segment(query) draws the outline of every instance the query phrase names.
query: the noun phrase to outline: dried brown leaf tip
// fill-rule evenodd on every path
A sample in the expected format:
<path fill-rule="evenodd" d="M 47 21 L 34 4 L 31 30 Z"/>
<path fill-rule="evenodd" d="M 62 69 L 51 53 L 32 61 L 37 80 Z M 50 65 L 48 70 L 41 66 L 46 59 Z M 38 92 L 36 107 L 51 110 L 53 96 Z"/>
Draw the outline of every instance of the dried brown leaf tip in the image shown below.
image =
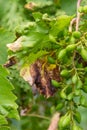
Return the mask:
<path fill-rule="evenodd" d="M 24 7 L 29 10 L 34 10 L 34 9 L 37 5 L 33 2 L 32 2 L 25 4 L 25 6 Z"/>
<path fill-rule="evenodd" d="M 21 71 L 20 74 L 30 85 L 38 90 L 38 92 L 48 98 L 48 97 L 53 96 L 57 89 L 52 85 L 51 80 L 53 79 L 59 82 L 60 82 L 60 76 L 59 67 L 56 65 L 52 65 L 47 63 L 45 64 L 43 60 L 37 60 L 36 62 L 29 67 L 29 66 L 24 67 Z"/>
<path fill-rule="evenodd" d="M 7 62 L 3 65 L 4 67 L 8 68 L 16 64 L 17 62 L 17 58 L 16 60 L 15 56 L 13 56 L 9 58 Z"/>
<path fill-rule="evenodd" d="M 15 42 L 7 44 L 7 46 L 9 49 L 10 50 L 14 52 L 15 52 L 21 49 L 22 46 L 21 43 L 23 39 L 23 37 L 19 37 Z"/>

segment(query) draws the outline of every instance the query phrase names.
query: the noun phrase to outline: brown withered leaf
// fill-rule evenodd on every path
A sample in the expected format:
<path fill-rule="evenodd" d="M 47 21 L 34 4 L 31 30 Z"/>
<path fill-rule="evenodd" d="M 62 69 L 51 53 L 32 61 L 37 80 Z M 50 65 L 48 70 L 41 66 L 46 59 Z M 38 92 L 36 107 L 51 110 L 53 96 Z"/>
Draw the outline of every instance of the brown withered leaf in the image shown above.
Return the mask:
<path fill-rule="evenodd" d="M 7 44 L 7 46 L 9 49 L 10 50 L 14 52 L 15 52 L 21 49 L 22 46 L 21 43 L 23 39 L 22 35 L 21 37 L 18 38 L 15 42 Z"/>
<path fill-rule="evenodd" d="M 16 64 L 17 62 L 17 58 L 16 60 L 15 56 L 13 56 L 9 58 L 7 62 L 3 65 L 4 67 L 8 68 Z"/>
<path fill-rule="evenodd" d="M 33 85 L 35 80 L 31 75 L 30 71 L 30 67 L 28 65 L 24 67 L 23 67 L 20 72 L 20 77 L 21 75 L 24 79 L 26 81 L 32 86 Z"/>
<path fill-rule="evenodd" d="M 51 66 L 51 65 L 47 63 L 45 64 L 43 60 L 37 60 L 36 62 L 29 67 L 28 65 L 27 68 L 22 69 L 20 74 L 32 87 L 32 89 L 34 85 L 34 91 L 36 87 L 36 90 L 38 90 L 38 92 L 48 98 L 48 97 L 53 96 L 57 89 L 53 86 L 52 87 L 51 80 L 53 79 L 59 82 L 60 82 L 60 74 L 59 67 L 57 65 Z"/>

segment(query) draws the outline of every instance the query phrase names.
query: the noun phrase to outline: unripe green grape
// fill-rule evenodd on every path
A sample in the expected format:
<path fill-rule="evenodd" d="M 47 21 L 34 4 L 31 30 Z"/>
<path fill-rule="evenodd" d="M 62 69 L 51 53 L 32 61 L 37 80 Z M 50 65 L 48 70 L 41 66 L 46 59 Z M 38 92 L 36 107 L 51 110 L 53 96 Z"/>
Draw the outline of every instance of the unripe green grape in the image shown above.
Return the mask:
<path fill-rule="evenodd" d="M 70 40 L 70 43 L 73 44 L 75 43 L 76 39 L 72 36 Z"/>
<path fill-rule="evenodd" d="M 52 85 L 55 87 L 59 87 L 59 83 L 55 80 L 51 80 Z"/>
<path fill-rule="evenodd" d="M 56 105 L 56 110 L 60 110 L 64 107 L 64 103 L 60 102 L 61 103 L 58 103 L 57 107 Z"/>
<path fill-rule="evenodd" d="M 85 72 L 87 72 L 87 67 L 84 68 Z"/>
<path fill-rule="evenodd" d="M 80 54 L 85 61 L 87 61 L 87 50 L 82 47 Z"/>
<path fill-rule="evenodd" d="M 83 85 L 82 89 L 86 94 L 87 92 L 87 85 Z"/>
<path fill-rule="evenodd" d="M 86 13 L 87 13 L 87 6 L 86 4 L 83 8 L 83 12 Z"/>
<path fill-rule="evenodd" d="M 78 76 L 75 74 L 72 78 L 73 85 L 74 84 L 76 84 L 78 80 Z"/>
<path fill-rule="evenodd" d="M 53 58 L 50 56 L 49 55 L 47 59 L 50 64 L 55 64 L 55 62 L 54 58 Z"/>
<path fill-rule="evenodd" d="M 81 114 L 77 111 L 75 111 L 74 114 L 74 118 L 79 124 L 81 121 Z"/>
<path fill-rule="evenodd" d="M 66 95 L 65 91 L 63 89 L 60 93 L 60 97 L 64 99 L 66 99 L 67 96 Z"/>
<path fill-rule="evenodd" d="M 54 36 L 50 34 L 49 35 L 49 40 L 54 43 L 56 43 L 56 40 Z"/>
<path fill-rule="evenodd" d="M 81 5 L 78 9 L 78 10 L 81 14 L 83 11 L 83 7 Z"/>
<path fill-rule="evenodd" d="M 81 128 L 74 123 L 72 127 L 72 130 L 83 130 Z"/>
<path fill-rule="evenodd" d="M 62 128 L 67 128 L 70 124 L 71 118 L 71 114 L 69 113 L 70 114 L 66 113 L 65 115 L 60 118 L 59 122 L 59 126 L 60 130 Z"/>
<path fill-rule="evenodd" d="M 73 37 L 77 39 L 79 39 L 81 37 L 81 33 L 78 31 L 74 31 L 72 34 Z"/>
<path fill-rule="evenodd" d="M 78 76 L 78 80 L 76 86 L 77 89 L 82 88 L 82 84 L 83 86 L 82 82 Z"/>
<path fill-rule="evenodd" d="M 80 96 L 81 94 L 81 90 L 79 89 L 75 89 L 75 92 L 74 92 L 76 96 Z"/>
<path fill-rule="evenodd" d="M 58 59 L 60 60 L 64 60 L 63 59 L 66 55 L 66 49 L 62 49 L 59 53 L 58 55 Z"/>
<path fill-rule="evenodd" d="M 52 106 L 50 110 L 51 113 L 55 113 L 56 108 L 54 107 L 56 106 Z"/>
<path fill-rule="evenodd" d="M 67 97 L 68 100 L 72 100 L 74 95 L 73 93 L 70 93 Z"/>
<path fill-rule="evenodd" d="M 87 102 L 85 97 L 83 96 L 80 97 L 80 102 L 81 106 L 86 107 L 87 107 Z"/>
<path fill-rule="evenodd" d="M 70 44 L 72 45 L 68 45 L 66 48 L 66 51 L 72 51 L 76 48 L 76 44 Z"/>
<path fill-rule="evenodd" d="M 69 72 L 67 69 L 65 69 L 61 71 L 60 75 L 63 77 L 64 77 L 68 76 Z"/>

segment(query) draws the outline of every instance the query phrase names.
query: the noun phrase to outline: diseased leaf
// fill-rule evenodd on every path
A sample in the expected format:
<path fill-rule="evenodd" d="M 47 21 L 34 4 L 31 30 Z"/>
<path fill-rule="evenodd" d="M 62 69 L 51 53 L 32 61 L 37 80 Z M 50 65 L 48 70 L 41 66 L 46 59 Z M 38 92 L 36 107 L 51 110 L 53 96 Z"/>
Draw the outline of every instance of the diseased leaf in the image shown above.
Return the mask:
<path fill-rule="evenodd" d="M 48 52 L 44 50 L 41 50 L 36 53 L 32 53 L 34 52 L 30 53 L 30 55 L 26 58 L 30 60 L 29 61 L 28 63 L 31 63 L 29 64 L 33 63 L 38 59 L 48 54 Z"/>

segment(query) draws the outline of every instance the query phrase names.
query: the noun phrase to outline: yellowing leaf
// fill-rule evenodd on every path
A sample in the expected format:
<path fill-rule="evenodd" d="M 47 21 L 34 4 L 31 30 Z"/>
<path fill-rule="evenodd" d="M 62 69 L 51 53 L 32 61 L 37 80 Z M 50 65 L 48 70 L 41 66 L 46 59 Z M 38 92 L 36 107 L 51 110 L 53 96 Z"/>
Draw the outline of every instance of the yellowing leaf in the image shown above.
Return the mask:
<path fill-rule="evenodd" d="M 21 38 L 18 38 L 15 42 L 7 44 L 7 46 L 9 49 L 10 50 L 14 52 L 15 52 L 21 49 L 22 46 L 21 43 L 23 39 L 23 37 L 19 37 Z"/>
<path fill-rule="evenodd" d="M 27 81 L 31 86 L 33 83 L 33 79 L 30 73 L 30 67 L 28 66 L 26 66 L 22 68 L 20 72 L 20 76 L 22 76 L 26 82 Z"/>

